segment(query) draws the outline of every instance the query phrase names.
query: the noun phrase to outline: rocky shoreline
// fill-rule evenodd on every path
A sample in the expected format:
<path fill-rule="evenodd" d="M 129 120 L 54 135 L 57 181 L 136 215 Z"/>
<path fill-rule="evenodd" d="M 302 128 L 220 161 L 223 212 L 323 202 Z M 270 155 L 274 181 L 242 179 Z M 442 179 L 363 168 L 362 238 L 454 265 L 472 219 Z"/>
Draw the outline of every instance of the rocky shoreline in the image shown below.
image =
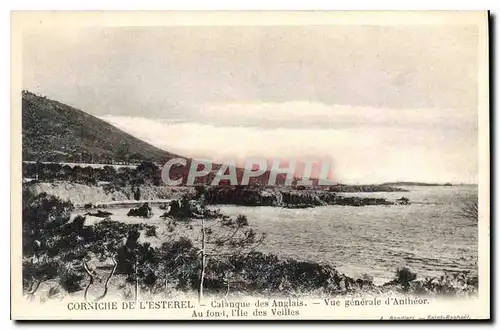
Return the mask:
<path fill-rule="evenodd" d="M 396 205 L 397 201 L 390 201 L 384 198 L 363 197 L 353 196 L 344 196 L 338 193 L 321 190 L 310 190 L 306 191 L 294 190 L 267 189 L 235 186 L 229 187 L 212 187 L 200 189 L 199 194 L 202 196 L 205 203 L 210 205 L 219 204 L 228 204 L 248 206 L 267 206 L 291 208 L 306 208 L 318 206 L 335 205 L 352 206 L 381 205 Z"/>
<path fill-rule="evenodd" d="M 168 211 L 163 219 L 154 223 L 148 220 L 129 222 L 114 221 L 109 218 L 110 212 L 91 210 L 70 220 L 70 212 L 75 209 L 72 203 L 44 193 L 34 195 L 30 190 L 24 189 L 23 195 L 23 285 L 26 295 L 34 297 L 41 282 L 57 282 L 61 292 L 86 294 L 94 276 L 86 267 L 102 260 L 108 260 L 104 268 L 113 270 L 102 275 L 114 280 L 122 279 L 143 289 L 158 292 L 173 290 L 181 292 L 196 291 L 200 284 L 200 270 L 204 269 L 204 289 L 207 294 L 236 293 L 277 295 L 292 292 L 336 296 L 347 295 L 359 292 L 398 292 L 406 294 L 437 295 L 476 294 L 478 285 L 478 276 L 464 272 L 459 272 L 431 278 L 417 279 L 417 274 L 405 267 L 396 269 L 393 280 L 382 285 L 375 285 L 372 278 L 365 274 L 358 278 L 353 278 L 341 273 L 332 265 L 319 262 L 280 258 L 276 255 L 257 252 L 253 246 L 248 250 L 243 250 L 247 242 L 260 244 L 259 234 L 250 228 L 237 237 L 234 230 L 248 226 L 247 217 L 240 215 L 236 217 L 207 210 L 200 202 L 210 194 L 199 189 L 193 199 L 184 198 L 177 212 Z M 234 201 L 278 203 L 304 208 L 304 203 L 316 204 L 329 203 L 357 203 L 347 197 L 340 197 L 333 193 L 289 192 L 264 193 L 260 190 L 248 190 L 232 195 L 226 191 L 227 195 L 215 194 L 211 196 L 237 196 Z M 189 232 L 198 233 L 195 221 L 200 221 L 200 216 L 211 225 L 202 232 L 211 237 L 214 223 L 230 228 L 225 232 L 217 233 L 210 242 L 210 262 L 205 265 L 200 256 L 201 250 L 205 251 L 198 238 L 192 240 L 184 236 Z M 360 205 L 387 202 L 383 199 L 361 199 Z M 100 221 L 86 225 L 85 217 L 103 217 Z M 229 239 L 229 245 L 222 249 L 224 241 L 217 240 L 220 234 Z M 195 212 L 190 208 L 194 198 L 199 212 Z M 153 238 L 161 239 L 161 244 L 152 244 Z M 121 293 L 120 285 L 113 288 Z"/>
<path fill-rule="evenodd" d="M 348 196 L 341 193 L 318 189 L 303 190 L 281 187 L 270 188 L 245 186 L 189 187 L 177 187 L 146 185 L 128 186 L 123 187 L 110 185 L 99 186 L 70 182 L 59 182 L 34 182 L 26 183 L 22 186 L 36 194 L 44 192 L 65 200 L 71 200 L 76 207 L 84 207 L 86 203 L 101 207 L 110 207 L 114 205 L 129 204 L 134 202 L 138 205 L 148 202 L 161 204 L 173 199 L 180 199 L 186 196 L 191 199 L 198 199 L 209 205 L 228 204 L 246 206 L 264 206 L 294 208 L 307 208 L 319 206 L 334 205 L 348 206 L 391 205 L 409 204 L 409 200 L 402 196 L 399 200 L 391 201 L 384 198 Z M 141 192 L 141 200 L 134 200 L 133 187 L 140 188 Z"/>

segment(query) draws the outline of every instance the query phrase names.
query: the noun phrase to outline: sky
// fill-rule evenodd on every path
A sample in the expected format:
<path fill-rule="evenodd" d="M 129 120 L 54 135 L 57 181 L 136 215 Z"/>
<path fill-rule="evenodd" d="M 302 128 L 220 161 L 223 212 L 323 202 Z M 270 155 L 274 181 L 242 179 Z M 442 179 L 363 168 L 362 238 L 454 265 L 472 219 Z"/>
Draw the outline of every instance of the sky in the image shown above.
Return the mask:
<path fill-rule="evenodd" d="M 189 157 L 207 158 L 219 161 L 257 157 L 309 160 L 330 159 L 337 181 L 348 183 L 375 183 L 388 181 L 477 182 L 478 166 L 477 92 L 478 32 L 475 26 L 407 25 L 403 26 L 310 26 L 128 27 L 40 29 L 25 32 L 23 40 L 23 88 L 76 107 L 105 120 L 133 135 L 163 149 Z"/>

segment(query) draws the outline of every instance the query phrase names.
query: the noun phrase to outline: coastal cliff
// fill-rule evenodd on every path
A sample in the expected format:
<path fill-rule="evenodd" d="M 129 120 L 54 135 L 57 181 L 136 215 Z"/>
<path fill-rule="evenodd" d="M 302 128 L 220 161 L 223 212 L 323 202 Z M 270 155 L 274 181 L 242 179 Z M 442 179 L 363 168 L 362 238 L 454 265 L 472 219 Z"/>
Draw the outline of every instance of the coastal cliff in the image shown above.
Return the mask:
<path fill-rule="evenodd" d="M 212 187 L 200 189 L 200 193 L 203 197 L 206 204 L 229 204 L 251 206 L 304 207 L 310 207 L 328 205 L 362 206 L 369 205 L 393 205 L 394 203 L 383 198 L 371 198 L 352 196 L 343 196 L 334 192 L 317 190 L 306 191 L 304 190 L 264 189 L 240 186 L 232 186 L 230 187 Z"/>

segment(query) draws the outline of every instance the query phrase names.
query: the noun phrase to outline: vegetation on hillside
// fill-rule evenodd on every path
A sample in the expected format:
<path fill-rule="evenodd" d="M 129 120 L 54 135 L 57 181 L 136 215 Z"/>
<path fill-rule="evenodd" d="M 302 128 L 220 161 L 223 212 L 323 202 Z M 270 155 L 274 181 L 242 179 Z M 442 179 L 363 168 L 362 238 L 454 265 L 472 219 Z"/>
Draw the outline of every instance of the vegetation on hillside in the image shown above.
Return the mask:
<path fill-rule="evenodd" d="M 143 162 L 135 168 L 125 167 L 116 168 L 108 165 L 101 168 L 96 168 L 89 166 L 85 167 L 64 165 L 56 163 L 45 163 L 37 162 L 35 163 L 23 163 L 22 168 L 23 177 L 28 178 L 37 179 L 41 181 L 66 181 L 94 185 L 99 182 L 109 182 L 116 186 L 135 185 L 162 185 L 161 174 L 160 168 L 152 162 Z"/>
<path fill-rule="evenodd" d="M 395 203 L 382 198 L 377 198 L 353 196 L 343 196 L 332 191 L 337 190 L 319 190 L 288 188 L 290 189 L 268 189 L 258 186 L 204 186 L 198 185 L 200 192 L 200 198 L 203 194 L 204 202 L 208 204 L 230 204 L 252 206 L 279 206 L 291 208 L 301 208 L 325 205 L 343 205 L 354 206 L 377 205 L 391 205 Z M 164 185 L 162 180 L 160 167 L 151 162 L 143 162 L 135 168 L 124 167 L 116 169 L 112 166 L 105 166 L 101 168 L 84 167 L 63 165 L 55 163 L 38 163 L 23 163 L 23 177 L 34 178 L 44 181 L 68 181 L 93 185 L 99 182 L 107 182 L 113 187 L 123 187 L 129 185 L 152 185 L 157 186 Z M 342 191 L 377 191 L 376 186 L 352 186 L 342 185 Z"/>
<path fill-rule="evenodd" d="M 22 132 L 23 160 L 40 161 L 71 162 L 92 162 L 109 163 L 113 161 L 122 162 L 138 162 L 146 160 L 163 161 L 177 156 L 155 147 L 128 134 L 106 122 L 80 110 L 45 97 L 36 95 L 28 91 L 22 91 Z"/>

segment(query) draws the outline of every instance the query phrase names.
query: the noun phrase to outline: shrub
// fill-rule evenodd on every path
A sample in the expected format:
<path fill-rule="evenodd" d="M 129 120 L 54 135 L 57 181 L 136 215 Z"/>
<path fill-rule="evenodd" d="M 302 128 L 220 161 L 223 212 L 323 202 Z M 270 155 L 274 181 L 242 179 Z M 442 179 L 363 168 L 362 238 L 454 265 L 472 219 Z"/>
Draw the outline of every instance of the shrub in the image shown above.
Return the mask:
<path fill-rule="evenodd" d="M 23 209 L 22 213 L 23 233 L 23 255 L 28 256 L 37 253 L 37 246 L 35 243 L 36 240 L 43 241 L 42 237 L 44 233 L 52 229 L 63 225 L 69 221 L 70 217 L 70 213 L 74 208 L 73 204 L 69 201 L 64 201 L 54 196 L 43 193 L 35 196 L 28 188 L 23 191 Z"/>
<path fill-rule="evenodd" d="M 354 280 L 338 273 L 332 266 L 311 262 L 288 259 L 280 259 L 275 255 L 256 252 L 246 254 L 232 255 L 225 257 L 212 257 L 207 265 L 205 290 L 213 292 L 227 291 L 229 286 L 231 290 L 261 293 L 268 292 L 289 294 L 313 292 L 318 290 L 329 293 L 340 292 L 340 281 L 355 284 Z"/>
<path fill-rule="evenodd" d="M 153 163 L 148 161 L 144 161 L 136 168 L 133 174 L 134 176 L 134 182 L 142 184 L 159 185 L 162 183 L 161 177 L 161 169 L 157 165 Z"/>
<path fill-rule="evenodd" d="M 148 228 L 145 234 L 148 237 L 155 237 L 157 236 L 156 231 L 156 227 L 154 226 L 152 226 Z"/>
<path fill-rule="evenodd" d="M 477 276 L 472 276 L 467 272 L 456 272 L 458 273 L 448 274 L 438 277 L 427 278 L 423 281 L 415 281 L 411 286 L 411 292 L 416 294 L 435 295 L 465 295 L 477 293 L 478 285 L 478 280 Z"/>
<path fill-rule="evenodd" d="M 236 221 L 237 225 L 241 227 L 246 226 L 248 226 L 248 220 L 246 216 L 241 214 L 237 216 Z"/>
<path fill-rule="evenodd" d="M 408 267 L 404 266 L 397 269 L 395 275 L 395 282 L 399 284 L 403 287 L 404 290 L 408 290 L 411 282 L 415 280 L 417 276 L 417 274 L 411 271 Z"/>
<path fill-rule="evenodd" d="M 35 282 L 49 280 L 55 278 L 57 275 L 59 266 L 57 262 L 53 260 L 43 258 L 36 262 L 23 262 L 23 287 L 28 290 Z"/>
<path fill-rule="evenodd" d="M 70 293 L 78 291 L 82 289 L 81 285 L 84 278 L 84 275 L 78 272 L 70 267 L 62 266 L 60 270 L 58 271 L 60 275 L 59 276 L 59 282 L 62 288 L 63 288 Z"/>
<path fill-rule="evenodd" d="M 156 291 L 163 290 L 168 286 L 180 290 L 197 290 L 199 271 L 199 259 L 198 250 L 194 248 L 192 242 L 188 239 L 182 237 L 175 241 L 164 242 L 160 248 L 153 249 L 146 243 L 139 248 L 138 255 L 138 279 L 140 284 Z M 129 280 L 136 281 L 131 276 Z"/>
<path fill-rule="evenodd" d="M 369 275 L 366 273 L 362 273 L 361 276 L 361 280 L 365 281 L 364 282 L 373 284 L 373 278 L 374 280 L 373 276 Z"/>
<path fill-rule="evenodd" d="M 204 185 L 196 185 L 195 188 L 195 192 L 194 199 L 198 199 L 197 200 L 205 196 L 206 188 Z"/>
<path fill-rule="evenodd" d="M 474 222 L 478 222 L 478 203 L 479 202 L 475 201 L 474 202 L 466 203 L 462 208 L 459 215 Z"/>

